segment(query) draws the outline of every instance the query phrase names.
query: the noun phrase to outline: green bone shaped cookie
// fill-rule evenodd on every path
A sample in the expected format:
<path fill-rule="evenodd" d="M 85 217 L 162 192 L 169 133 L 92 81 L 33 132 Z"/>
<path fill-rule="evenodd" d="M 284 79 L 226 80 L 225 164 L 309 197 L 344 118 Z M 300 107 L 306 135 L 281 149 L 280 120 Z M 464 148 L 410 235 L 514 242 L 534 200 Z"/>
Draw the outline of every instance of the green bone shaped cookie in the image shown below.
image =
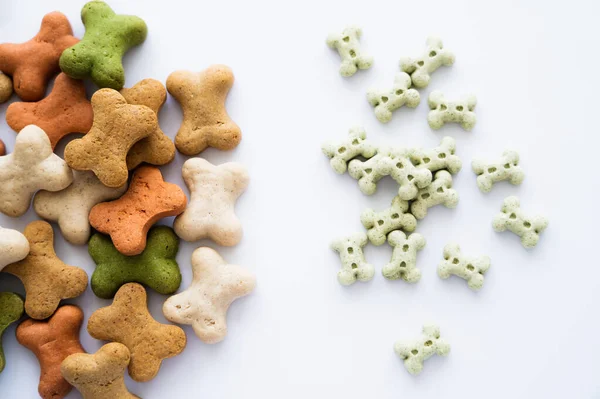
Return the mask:
<path fill-rule="evenodd" d="M 19 320 L 24 312 L 24 305 L 23 301 L 19 295 L 9 292 L 0 292 L 0 372 L 2 372 L 5 366 L 5 359 L 1 341 L 3 333 L 7 329 L 9 325 Z"/>
<path fill-rule="evenodd" d="M 111 88 L 117 90 L 123 88 L 125 77 L 122 58 L 127 50 L 144 42 L 147 34 L 147 27 L 144 21 L 139 17 L 126 15 L 117 15 L 105 2 L 94 0 L 84 5 L 81 14 L 82 21 L 86 29 L 83 39 L 75 45 L 66 49 L 62 54 L 59 62 L 61 70 L 72 78 L 81 79 L 89 77 L 101 88 Z"/>
<path fill-rule="evenodd" d="M 91 278 L 91 287 L 96 296 L 106 299 L 113 298 L 120 287 L 128 282 L 137 282 L 145 285 L 162 294 L 172 294 L 176 292 L 180 285 L 182 279 L 179 267 L 175 259 L 180 241 L 171 228 L 164 226 L 156 226 L 149 231 L 146 248 L 141 254 L 134 256 L 126 256 L 117 251 L 109 237 L 97 233 L 93 235 L 89 242 L 88 251 L 97 266 Z"/>

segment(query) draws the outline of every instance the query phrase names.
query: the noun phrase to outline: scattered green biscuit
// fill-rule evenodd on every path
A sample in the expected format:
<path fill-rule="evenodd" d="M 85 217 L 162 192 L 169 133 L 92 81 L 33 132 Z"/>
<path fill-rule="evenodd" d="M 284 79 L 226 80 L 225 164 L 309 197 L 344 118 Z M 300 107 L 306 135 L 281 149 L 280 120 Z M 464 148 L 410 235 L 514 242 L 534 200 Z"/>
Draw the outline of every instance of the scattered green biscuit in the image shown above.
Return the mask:
<path fill-rule="evenodd" d="M 162 294 L 172 294 L 176 292 L 180 285 L 182 279 L 179 267 L 175 259 L 180 241 L 171 228 L 164 226 L 156 226 L 149 231 L 146 248 L 140 255 L 132 256 L 126 256 L 118 252 L 109 237 L 97 233 L 93 235 L 89 242 L 88 251 L 97 266 L 91 278 L 91 286 L 93 291 L 98 297 L 106 299 L 113 298 L 120 287 L 126 283 L 137 282 L 145 285 Z"/>
<path fill-rule="evenodd" d="M 19 295 L 9 292 L 0 292 L 0 372 L 2 372 L 5 366 L 5 359 L 2 344 L 2 335 L 9 325 L 19 320 L 24 312 L 24 305 L 23 301 Z"/>
<path fill-rule="evenodd" d="M 59 63 L 62 71 L 73 78 L 80 79 L 90 77 L 101 88 L 111 88 L 117 90 L 124 88 L 125 75 L 122 63 L 122 58 L 126 51 L 135 46 L 143 43 L 147 35 L 147 26 L 141 18 L 134 16 L 118 15 L 103 1 L 93 0 L 84 5 L 81 14 L 82 21 L 86 29 L 83 39 L 75 45 L 65 50 L 60 57 Z"/>

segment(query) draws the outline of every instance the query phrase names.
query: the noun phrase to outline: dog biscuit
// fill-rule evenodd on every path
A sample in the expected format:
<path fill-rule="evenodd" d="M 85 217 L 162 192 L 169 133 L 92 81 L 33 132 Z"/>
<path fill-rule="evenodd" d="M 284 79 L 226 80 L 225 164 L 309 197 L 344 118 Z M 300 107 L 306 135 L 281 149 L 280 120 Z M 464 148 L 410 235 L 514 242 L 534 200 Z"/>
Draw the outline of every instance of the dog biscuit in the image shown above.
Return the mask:
<path fill-rule="evenodd" d="M 445 170 L 440 170 L 435 173 L 435 177 L 432 183 L 428 186 L 419 190 L 417 197 L 411 204 L 411 213 L 418 219 L 422 219 L 427 215 L 427 211 L 430 207 L 441 204 L 448 208 L 452 209 L 457 206 L 459 198 L 458 193 L 452 187 L 452 177 L 450 173 Z"/>
<path fill-rule="evenodd" d="M 16 230 L 4 228 L 0 227 L 0 271 L 2 271 L 4 267 L 8 265 L 24 259 L 29 253 L 30 249 L 29 242 L 23 234 Z"/>
<path fill-rule="evenodd" d="M 349 26 L 340 33 L 333 33 L 329 35 L 326 40 L 326 44 L 331 48 L 337 50 L 342 60 L 339 71 L 341 76 L 349 77 L 355 74 L 358 69 L 367 69 L 371 67 L 373 63 L 373 57 L 363 54 L 360 46 L 359 39 L 362 35 L 362 31 L 359 27 L 353 26 Z"/>
<path fill-rule="evenodd" d="M 537 245 L 540 235 L 548 226 L 548 219 L 542 216 L 527 217 L 521 209 L 519 198 L 512 196 L 505 199 L 500 213 L 493 219 L 493 227 L 495 231 L 500 232 L 508 230 L 520 237 L 522 245 L 526 248 L 532 248 Z"/>
<path fill-rule="evenodd" d="M 414 233 L 407 237 L 404 232 L 397 230 L 390 233 L 388 237 L 388 244 L 393 247 L 393 251 L 391 261 L 383 267 L 382 272 L 383 276 L 388 279 L 393 280 L 401 279 L 410 283 L 415 283 L 419 281 L 421 277 L 421 272 L 416 266 L 417 252 L 423 249 L 426 245 L 426 241 L 424 237 L 418 233 Z"/>
<path fill-rule="evenodd" d="M 447 170 L 452 174 L 458 173 L 462 167 L 462 162 L 460 158 L 455 155 L 456 147 L 456 142 L 452 137 L 445 136 L 441 141 L 440 145 L 431 149 L 414 148 L 410 155 L 413 165 L 419 168 L 425 168 L 433 172 L 443 169 Z"/>
<path fill-rule="evenodd" d="M 411 77 L 412 83 L 415 87 L 420 88 L 427 87 L 430 81 L 431 74 L 441 66 L 451 66 L 455 60 L 455 55 L 451 52 L 443 48 L 442 40 L 436 37 L 429 37 L 426 42 L 426 50 L 420 58 L 414 59 L 405 57 L 400 60 L 400 66 L 402 71 L 408 73 Z"/>
<path fill-rule="evenodd" d="M 366 131 L 361 127 L 354 127 L 349 130 L 348 136 L 346 139 L 334 142 L 333 141 L 327 142 L 322 145 L 322 151 L 330 160 L 330 164 L 333 170 L 339 174 L 346 173 L 348 162 L 359 156 L 368 159 L 372 157 L 377 153 L 377 149 L 372 143 L 367 140 Z"/>
<path fill-rule="evenodd" d="M 367 92 L 367 99 L 370 105 L 374 107 L 375 115 L 380 122 L 385 123 L 389 122 L 392 118 L 393 111 L 405 105 L 411 108 L 418 106 L 420 102 L 420 96 L 418 91 L 411 88 L 411 79 L 408 74 L 401 72 L 396 75 L 392 88 L 386 90 L 372 89 Z"/>
<path fill-rule="evenodd" d="M 0 104 L 4 103 L 8 101 L 12 95 L 13 91 L 13 88 L 12 79 L 8 76 L 0 72 Z"/>
<path fill-rule="evenodd" d="M 472 162 L 472 168 L 477 176 L 477 184 L 480 190 L 485 193 L 490 192 L 493 186 L 497 182 L 507 180 L 514 185 L 519 185 L 523 182 L 525 175 L 522 169 L 519 165 L 519 155 L 516 151 L 506 150 L 500 158 L 492 161 L 487 161 L 480 159 L 474 159 Z"/>
<path fill-rule="evenodd" d="M 489 269 L 491 265 L 491 261 L 488 256 L 470 257 L 466 257 L 462 255 L 459 245 L 454 242 L 445 246 L 443 253 L 444 260 L 438 266 L 437 272 L 439 277 L 443 279 L 448 279 L 451 275 L 455 275 L 467 281 L 468 285 L 472 290 L 477 291 L 482 288 L 484 281 L 484 275 Z"/>
<path fill-rule="evenodd" d="M 6 363 L 5 357 L 2 344 L 2 337 L 5 330 L 13 323 L 19 320 L 23 313 L 24 308 L 23 301 L 19 295 L 11 292 L 0 292 L 0 373 L 4 370 Z"/>
<path fill-rule="evenodd" d="M 402 359 L 407 370 L 410 374 L 417 375 L 423 370 L 423 362 L 435 354 L 442 356 L 448 355 L 450 351 L 450 346 L 445 340 L 440 337 L 440 328 L 436 325 L 425 325 L 422 330 L 422 334 L 419 338 L 410 340 L 400 340 L 395 343 L 394 349 L 398 356 Z"/>
<path fill-rule="evenodd" d="M 361 216 L 361 222 L 368 231 L 367 235 L 371 243 L 378 246 L 384 244 L 389 233 L 395 230 L 403 230 L 411 232 L 416 228 L 417 222 L 414 216 L 408 212 L 409 206 L 408 201 L 404 201 L 397 196 L 392 200 L 391 207 L 380 212 L 376 212 L 370 208 L 366 209 Z"/>
<path fill-rule="evenodd" d="M 342 267 L 337 276 L 339 283 L 345 286 L 353 284 L 358 280 L 363 282 L 370 281 L 374 275 L 374 267 L 367 263 L 363 252 L 363 248 L 368 242 L 368 236 L 364 233 L 355 233 L 346 237 L 340 238 L 333 241 L 330 246 L 332 250 L 336 251 L 339 255 Z"/>
<path fill-rule="evenodd" d="M 477 102 L 476 97 L 472 95 L 466 96 L 459 100 L 451 101 L 447 101 L 441 91 L 434 91 L 430 93 L 428 100 L 430 111 L 428 115 L 428 122 L 431 128 L 435 130 L 439 129 L 447 123 L 459 123 L 465 131 L 471 131 L 476 123 L 476 115 L 474 111 Z"/>
<path fill-rule="evenodd" d="M 0 142 L 0 156 L 4 156 L 6 154 L 6 150 L 4 142 L 1 139 Z"/>

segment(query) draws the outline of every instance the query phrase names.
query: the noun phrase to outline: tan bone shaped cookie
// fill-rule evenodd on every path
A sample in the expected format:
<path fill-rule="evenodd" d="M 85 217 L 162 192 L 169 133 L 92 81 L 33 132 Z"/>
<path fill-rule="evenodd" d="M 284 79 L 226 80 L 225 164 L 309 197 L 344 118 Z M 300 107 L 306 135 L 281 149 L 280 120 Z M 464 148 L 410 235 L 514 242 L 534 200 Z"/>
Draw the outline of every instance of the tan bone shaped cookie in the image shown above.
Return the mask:
<path fill-rule="evenodd" d="M 222 150 L 230 150 L 236 147 L 241 141 L 241 130 L 228 115 L 225 106 L 226 97 L 235 80 L 230 68 L 224 65 L 214 65 L 201 72 L 177 71 L 170 74 L 167 80 L 167 90 L 181 105 L 183 112 L 183 121 L 175 139 L 175 145 L 180 152 L 186 155 L 197 155 L 208 147 L 212 147 Z"/>
<path fill-rule="evenodd" d="M 139 382 L 145 382 L 154 378 L 157 374 L 163 360 L 180 354 L 186 346 L 186 336 L 184 331 L 177 326 L 162 324 L 156 321 L 149 312 L 147 305 L 147 297 L 145 289 L 142 285 L 135 283 L 129 283 L 122 286 L 118 291 L 111 305 L 97 310 L 89 318 L 87 329 L 90 335 L 96 339 L 123 343 L 131 351 L 131 362 L 129 366 L 129 373 L 132 379 Z"/>
<path fill-rule="evenodd" d="M 67 265 L 58 258 L 53 247 L 54 234 L 51 225 L 44 221 L 34 221 L 25 228 L 24 234 L 29 242 L 30 252 L 25 259 L 5 267 L 3 271 L 14 275 L 22 281 L 26 291 L 25 311 L 31 318 L 39 320 L 46 319 L 54 313 L 62 299 L 74 298 L 80 295 L 87 289 L 88 277 L 85 271 L 78 267 Z"/>
<path fill-rule="evenodd" d="M 203 342 L 211 344 L 223 341 L 227 332 L 226 315 L 229 307 L 234 300 L 249 294 L 254 288 L 256 284 L 255 276 L 239 266 L 226 263 L 224 259 L 212 248 L 202 247 L 195 250 L 192 255 L 193 282 L 185 291 L 171 297 L 164 303 L 163 312 L 166 318 L 175 323 L 192 325 L 195 333 Z"/>
<path fill-rule="evenodd" d="M 183 166 L 182 173 L 185 182 L 191 193 L 191 199 L 185 211 L 177 217 L 174 223 L 174 230 L 179 237 L 187 241 L 194 241 L 206 238 L 210 238 L 219 245 L 228 246 L 235 246 L 242 239 L 242 227 L 240 221 L 234 212 L 234 206 L 237 199 L 245 190 L 250 180 L 245 167 L 240 164 L 231 162 L 216 166 L 201 158 L 194 158 L 186 161 Z"/>
<path fill-rule="evenodd" d="M 28 210 L 33 194 L 40 189 L 51 191 L 58 191 L 64 189 L 71 184 L 73 177 L 72 172 L 65 162 L 58 156 L 54 154 L 48 137 L 44 131 L 35 125 L 28 125 L 17 136 L 13 153 L 0 157 L 0 208 L 0 212 L 15 217 L 21 216 Z"/>
<path fill-rule="evenodd" d="M 110 89 L 99 89 L 91 98 L 94 115 L 93 125 L 89 132 L 82 138 L 71 141 L 65 148 L 65 159 L 69 166 L 76 170 L 92 170 L 104 185 L 115 188 L 123 186 L 128 180 L 128 169 L 126 161 L 127 154 L 135 143 L 155 132 L 158 125 L 156 113 L 146 106 L 128 104 L 124 97 L 117 91 Z"/>
<path fill-rule="evenodd" d="M 0 272 L 8 265 L 24 259 L 28 254 L 30 250 L 29 242 L 23 234 L 16 230 L 4 228 L 0 227 Z"/>

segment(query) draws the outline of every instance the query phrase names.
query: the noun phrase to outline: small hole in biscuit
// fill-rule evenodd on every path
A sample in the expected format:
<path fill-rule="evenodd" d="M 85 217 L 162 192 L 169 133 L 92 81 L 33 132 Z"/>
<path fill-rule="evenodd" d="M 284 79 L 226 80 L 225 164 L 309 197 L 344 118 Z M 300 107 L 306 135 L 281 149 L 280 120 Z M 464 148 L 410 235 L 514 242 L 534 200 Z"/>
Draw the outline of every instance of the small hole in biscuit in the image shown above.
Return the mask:
<path fill-rule="evenodd" d="M 422 199 L 428 199 L 430 196 L 430 194 L 428 193 L 423 193 L 421 196 Z"/>
<path fill-rule="evenodd" d="M 349 36 L 344 36 L 342 40 L 345 42 L 349 42 L 350 39 Z"/>
<path fill-rule="evenodd" d="M 212 326 L 216 324 L 215 320 L 207 318 L 205 320 L 204 318 L 205 325 L 210 326 Z"/>
<path fill-rule="evenodd" d="M 412 181 L 414 178 L 414 176 L 410 175 L 407 176 L 408 181 Z"/>
<path fill-rule="evenodd" d="M 443 187 L 439 187 L 436 191 L 439 193 L 443 193 L 444 192 L 444 188 Z"/>
<path fill-rule="evenodd" d="M 357 139 L 355 139 L 352 141 L 352 145 L 357 145 L 359 144 L 359 140 Z"/>
<path fill-rule="evenodd" d="M 382 220 L 378 220 L 378 222 L 377 222 L 379 226 L 383 225 L 384 223 L 384 221 Z"/>
<path fill-rule="evenodd" d="M 506 163 L 504 166 L 505 169 L 510 169 L 511 166 L 510 163 Z"/>
<path fill-rule="evenodd" d="M 454 155 L 455 154 L 455 150 L 451 149 L 450 152 L 451 155 Z"/>
<path fill-rule="evenodd" d="M 358 267 L 356 263 L 352 263 L 351 266 L 352 269 L 357 269 Z"/>
<path fill-rule="evenodd" d="M 404 244 L 402 248 L 403 250 L 403 252 L 407 252 L 409 250 L 409 246 L 408 244 Z"/>
<path fill-rule="evenodd" d="M 509 217 L 511 219 L 516 219 L 516 215 L 515 213 L 511 213 Z"/>
<path fill-rule="evenodd" d="M 346 151 L 346 147 L 341 147 L 338 149 L 338 153 L 340 153 L 340 154 L 345 152 Z"/>
<path fill-rule="evenodd" d="M 443 111 L 447 109 L 447 106 L 444 104 L 440 104 L 440 110 Z"/>
<path fill-rule="evenodd" d="M 417 63 L 419 66 L 423 66 L 424 65 L 424 61 L 420 60 L 422 61 L 418 61 Z"/>
<path fill-rule="evenodd" d="M 387 103 L 388 99 L 388 97 L 384 96 L 382 96 L 381 99 L 383 103 Z"/>
<path fill-rule="evenodd" d="M 464 108 L 463 107 L 462 105 L 458 105 L 457 107 L 456 105 L 456 110 L 460 112 L 462 112 Z"/>
<path fill-rule="evenodd" d="M 399 214 L 397 213 L 395 213 L 391 215 L 392 220 L 393 219 L 397 219 L 399 218 Z"/>
<path fill-rule="evenodd" d="M 527 221 L 526 220 L 523 224 L 525 228 L 529 228 L 531 227 L 531 223 Z"/>
<path fill-rule="evenodd" d="M 492 167 L 488 168 L 488 173 L 494 173 L 497 169 L 495 167 Z"/>
<path fill-rule="evenodd" d="M 539 230 L 537 229 L 534 230 L 536 234 L 539 234 Z"/>
<path fill-rule="evenodd" d="M 367 168 L 366 170 L 365 168 L 365 173 L 369 174 L 372 173 L 372 169 L 371 168 Z"/>
<path fill-rule="evenodd" d="M 403 94 L 403 90 L 400 89 L 396 91 L 395 94 L 397 95 L 401 95 Z"/>
<path fill-rule="evenodd" d="M 414 355 L 417 355 L 418 354 L 418 350 L 416 349 L 414 349 L 410 352 Z"/>
<path fill-rule="evenodd" d="M 399 161 L 396 165 L 396 167 L 399 169 L 401 169 L 405 166 L 400 162 Z"/>
<path fill-rule="evenodd" d="M 350 50 L 349 53 L 352 58 L 355 58 L 356 56 L 356 52 L 354 50 Z"/>
<path fill-rule="evenodd" d="M 430 57 L 434 57 L 438 54 L 434 51 L 431 51 L 429 54 Z"/>
<path fill-rule="evenodd" d="M 443 159 L 447 158 L 446 157 L 446 154 L 444 153 L 440 153 L 439 155 L 438 153 L 438 158 Z"/>
<path fill-rule="evenodd" d="M 432 345 L 434 343 L 430 340 L 429 340 L 424 343 L 425 347 L 426 345 L 427 347 Z"/>
<path fill-rule="evenodd" d="M 469 263 L 466 267 L 467 270 L 472 271 L 474 270 L 474 266 L 470 264 Z"/>
<path fill-rule="evenodd" d="M 353 254 L 354 250 L 353 251 L 353 247 L 349 247 L 348 246 L 347 251 L 349 254 Z"/>
<path fill-rule="evenodd" d="M 423 162 L 426 163 L 426 164 L 430 162 L 430 158 L 426 157 L 424 159 L 423 157 Z"/>
<path fill-rule="evenodd" d="M 458 264 L 459 262 L 460 261 L 456 258 L 454 258 L 452 262 L 454 264 Z"/>
<path fill-rule="evenodd" d="M 402 261 L 399 266 L 399 267 L 404 268 L 406 267 L 406 262 Z"/>

